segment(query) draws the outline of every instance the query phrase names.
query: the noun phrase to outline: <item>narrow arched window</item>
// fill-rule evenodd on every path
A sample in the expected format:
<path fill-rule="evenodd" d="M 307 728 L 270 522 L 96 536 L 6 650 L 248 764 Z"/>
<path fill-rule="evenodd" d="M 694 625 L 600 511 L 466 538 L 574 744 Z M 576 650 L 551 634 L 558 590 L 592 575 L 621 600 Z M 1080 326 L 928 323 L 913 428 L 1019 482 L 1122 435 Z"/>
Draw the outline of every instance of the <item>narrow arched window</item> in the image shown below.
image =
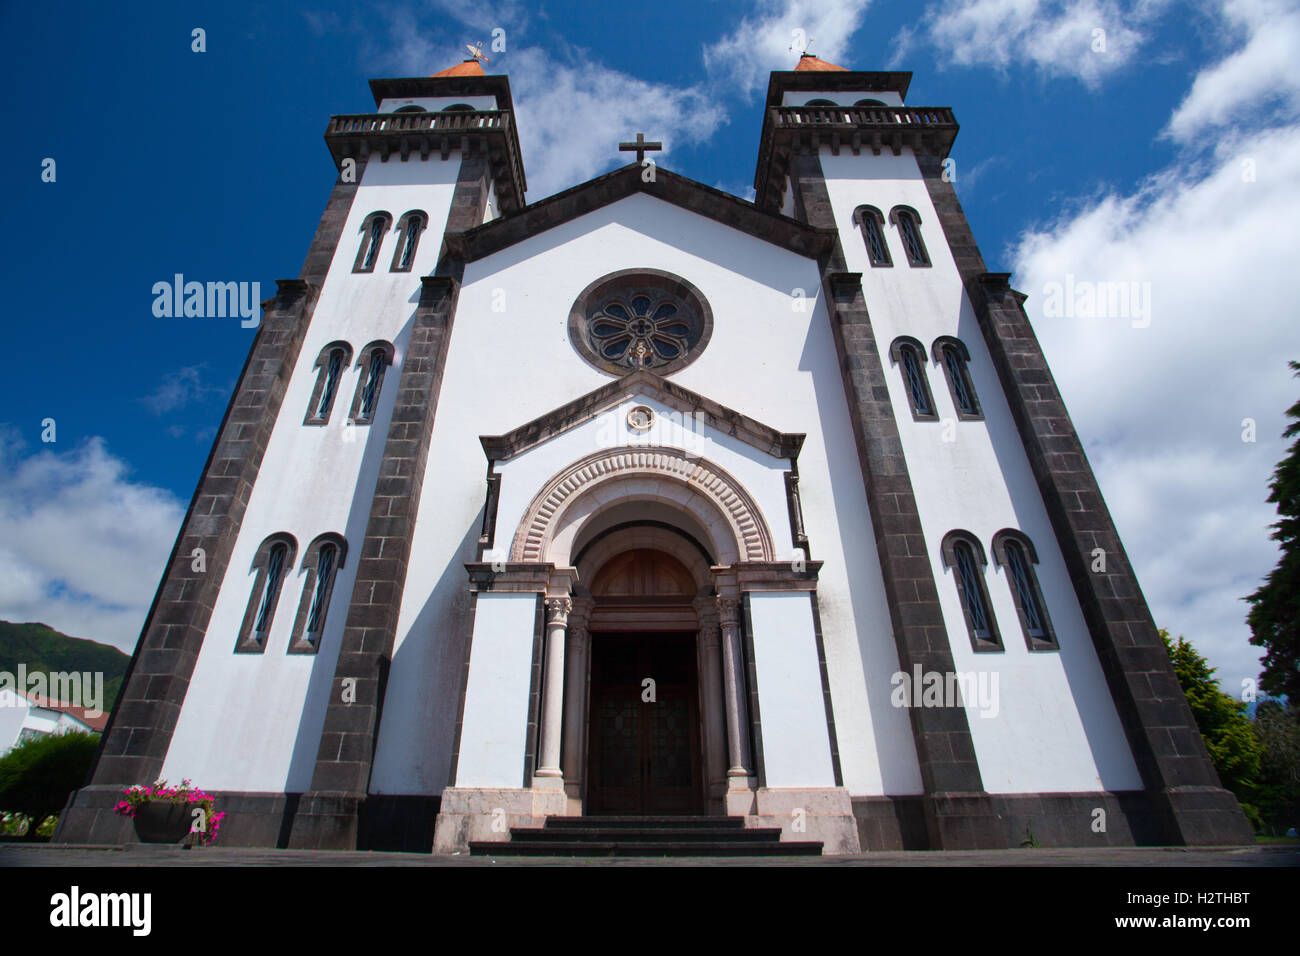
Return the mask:
<path fill-rule="evenodd" d="M 870 206 L 861 206 L 854 212 L 854 217 L 861 228 L 871 267 L 891 267 L 892 261 L 884 235 L 884 218 L 879 210 Z"/>
<path fill-rule="evenodd" d="M 1037 563 L 1036 553 L 1031 542 L 1023 533 L 1012 529 L 1003 529 L 993 539 L 994 561 L 1005 569 L 1012 595 L 1029 651 L 1059 649 L 1033 565 Z"/>
<path fill-rule="evenodd" d="M 285 577 L 292 567 L 296 552 L 296 543 L 291 535 L 280 533 L 269 537 L 261 544 L 253 561 L 254 582 L 235 648 L 237 652 L 258 653 L 265 651 Z"/>
<path fill-rule="evenodd" d="M 328 423 L 334 402 L 339 390 L 341 378 L 351 359 L 351 348 L 346 342 L 333 342 L 323 348 L 316 361 L 317 376 L 304 424 L 313 425 L 324 425 Z"/>
<path fill-rule="evenodd" d="M 327 533 L 316 538 L 308 548 L 303 559 L 304 581 L 302 594 L 288 653 L 315 653 L 319 648 L 328 616 L 336 576 L 346 557 L 346 542 L 339 534 Z"/>
<path fill-rule="evenodd" d="M 403 215 L 398 224 L 399 240 L 390 269 L 393 273 L 411 271 L 420 236 L 427 223 L 427 216 L 423 211 L 413 210 Z"/>
<path fill-rule="evenodd" d="M 925 371 L 926 364 L 924 347 L 914 338 L 904 336 L 895 340 L 890 350 L 893 361 L 899 366 L 911 410 L 915 420 L 937 420 L 937 415 Z"/>
<path fill-rule="evenodd" d="M 379 211 L 370 214 L 364 221 L 361 229 L 362 239 L 353 268 L 353 272 L 373 272 L 382 244 L 383 238 L 391 223 L 391 217 L 387 212 Z"/>
<path fill-rule="evenodd" d="M 898 206 L 891 211 L 890 220 L 898 229 L 910 266 L 927 266 L 931 264 L 924 244 L 922 240 L 919 227 L 920 221 L 919 215 L 911 207 Z"/>
<path fill-rule="evenodd" d="M 952 571 L 972 646 L 974 651 L 999 651 L 1003 649 L 985 584 L 984 571 L 986 560 L 983 549 L 978 540 L 968 532 L 959 530 L 948 533 L 941 545 L 944 565 Z"/>
<path fill-rule="evenodd" d="M 392 344 L 385 342 L 374 342 L 363 349 L 358 362 L 361 372 L 353 402 L 350 420 L 357 424 L 368 424 L 373 421 L 377 408 L 386 368 L 392 361 Z"/>
<path fill-rule="evenodd" d="M 942 367 L 959 419 L 964 420 L 982 420 L 982 410 L 975 391 L 969 368 L 970 354 L 963 341 L 950 336 L 943 336 L 936 340 L 932 347 L 933 360 Z"/>

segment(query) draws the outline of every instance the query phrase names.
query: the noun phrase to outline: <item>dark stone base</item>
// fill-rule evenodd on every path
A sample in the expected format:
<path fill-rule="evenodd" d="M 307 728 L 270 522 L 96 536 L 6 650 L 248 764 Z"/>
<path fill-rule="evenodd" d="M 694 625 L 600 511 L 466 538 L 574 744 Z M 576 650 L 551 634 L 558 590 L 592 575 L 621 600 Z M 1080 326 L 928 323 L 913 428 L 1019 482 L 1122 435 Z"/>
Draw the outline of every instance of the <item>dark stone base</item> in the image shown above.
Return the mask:
<path fill-rule="evenodd" d="M 1232 794 L 1219 788 L 1189 788 L 1155 795 L 1144 791 L 1028 794 L 955 794 L 852 798 L 863 851 L 928 849 L 963 850 L 1029 847 L 1035 844 L 1041 847 L 1254 845 L 1254 836 Z"/>
<path fill-rule="evenodd" d="M 291 849 L 353 850 L 358 847 L 360 809 L 365 798 L 345 793 L 309 792 L 301 795 L 297 813 L 294 818 L 288 844 Z"/>
<path fill-rule="evenodd" d="M 437 795 L 372 795 L 363 800 L 344 794 L 298 794 L 215 791 L 216 810 L 224 812 L 217 841 L 218 846 L 417 852 L 431 853 L 434 828 L 440 801 Z M 122 798 L 121 786 L 89 786 L 71 795 L 52 838 L 53 843 L 97 845 L 130 845 L 138 842 L 131 818 L 114 814 L 112 809 Z"/>
<path fill-rule="evenodd" d="M 1184 787 L 1165 790 L 1161 795 L 1162 801 L 1178 828 L 1177 837 L 1181 845 L 1196 846 L 1233 845 L 1254 844 L 1254 834 L 1234 795 L 1224 789 L 1203 787 Z"/>

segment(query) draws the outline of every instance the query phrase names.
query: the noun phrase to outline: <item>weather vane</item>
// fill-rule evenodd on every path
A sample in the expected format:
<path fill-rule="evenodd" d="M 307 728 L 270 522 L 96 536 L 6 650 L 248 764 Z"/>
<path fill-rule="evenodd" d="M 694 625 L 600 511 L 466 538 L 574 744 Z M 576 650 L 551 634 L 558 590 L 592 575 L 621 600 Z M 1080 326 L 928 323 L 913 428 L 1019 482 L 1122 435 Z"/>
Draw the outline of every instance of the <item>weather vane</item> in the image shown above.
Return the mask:
<path fill-rule="evenodd" d="M 798 44 L 797 40 L 788 48 L 790 52 L 795 52 L 804 55 L 811 55 L 810 48 L 815 41 L 814 37 L 808 36 L 801 48 Z"/>
<path fill-rule="evenodd" d="M 484 54 L 482 50 L 482 42 L 474 44 L 466 44 L 467 48 L 473 59 L 484 62 L 490 62 L 489 57 Z"/>

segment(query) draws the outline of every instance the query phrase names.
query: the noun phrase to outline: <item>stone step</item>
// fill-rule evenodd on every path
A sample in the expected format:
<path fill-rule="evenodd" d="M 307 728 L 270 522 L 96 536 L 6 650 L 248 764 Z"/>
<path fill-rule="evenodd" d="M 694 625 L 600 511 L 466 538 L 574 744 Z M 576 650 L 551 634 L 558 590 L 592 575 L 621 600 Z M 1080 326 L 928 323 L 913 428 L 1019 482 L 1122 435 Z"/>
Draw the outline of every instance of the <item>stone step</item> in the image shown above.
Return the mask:
<path fill-rule="evenodd" d="M 471 854 L 481 856 L 553 856 L 576 857 L 603 856 L 685 857 L 704 856 L 739 856 L 752 857 L 806 855 L 820 855 L 822 850 L 821 842 L 740 842 L 729 840 L 724 842 L 683 840 L 674 842 L 595 841 L 557 842 L 488 842 L 474 841 L 470 843 Z"/>
<path fill-rule="evenodd" d="M 511 828 L 511 841 L 516 842 L 678 842 L 684 841 L 705 842 L 779 842 L 781 832 L 779 828 L 655 827 L 608 827 L 591 826 L 579 827 Z"/>
<path fill-rule="evenodd" d="M 666 815 L 640 816 L 630 815 L 612 816 L 549 816 L 544 824 L 547 829 L 592 828 L 647 828 L 653 827 L 724 829 L 745 830 L 743 817 L 688 815 Z"/>

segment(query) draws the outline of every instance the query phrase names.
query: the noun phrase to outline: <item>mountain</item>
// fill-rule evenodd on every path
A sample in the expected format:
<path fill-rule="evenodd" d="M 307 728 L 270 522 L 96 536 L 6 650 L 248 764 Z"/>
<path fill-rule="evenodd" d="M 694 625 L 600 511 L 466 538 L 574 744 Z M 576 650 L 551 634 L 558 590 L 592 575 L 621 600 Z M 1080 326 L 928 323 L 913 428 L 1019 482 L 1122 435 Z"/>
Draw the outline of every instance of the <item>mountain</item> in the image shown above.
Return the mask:
<path fill-rule="evenodd" d="M 130 657 L 114 647 L 89 640 L 71 637 L 40 623 L 16 623 L 0 621 L 0 670 L 16 675 L 20 663 L 24 665 L 28 674 L 36 672 L 104 672 L 104 709 L 110 712 L 117 699 Z"/>

